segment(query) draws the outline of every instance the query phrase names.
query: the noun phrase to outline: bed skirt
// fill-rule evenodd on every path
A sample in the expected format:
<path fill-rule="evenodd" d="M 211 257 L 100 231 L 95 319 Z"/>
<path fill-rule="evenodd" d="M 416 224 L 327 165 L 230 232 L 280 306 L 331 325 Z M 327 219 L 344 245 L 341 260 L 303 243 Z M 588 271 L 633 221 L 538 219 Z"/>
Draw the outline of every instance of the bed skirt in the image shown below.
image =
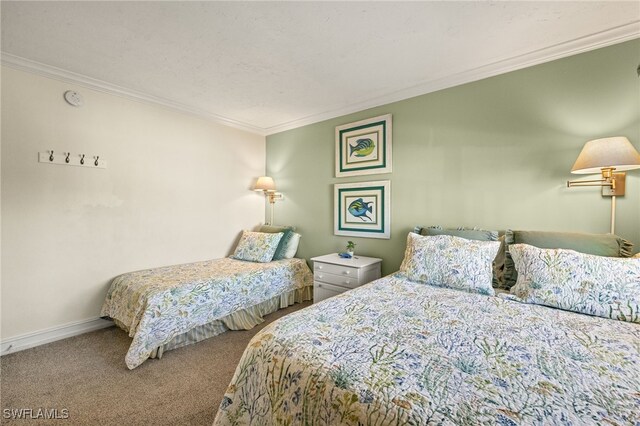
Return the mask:
<path fill-rule="evenodd" d="M 251 307 L 236 311 L 224 317 L 209 323 L 195 327 L 187 332 L 177 336 L 167 343 L 157 348 L 151 353 L 150 358 L 161 358 L 164 352 L 199 342 L 206 339 L 223 333 L 229 330 L 247 330 L 251 329 L 264 321 L 264 316 L 297 303 L 301 303 L 313 299 L 313 286 L 307 286 L 302 288 L 289 291 L 281 294 Z M 124 324 L 117 320 L 113 319 L 114 323 L 119 327 L 129 333 L 128 328 Z"/>

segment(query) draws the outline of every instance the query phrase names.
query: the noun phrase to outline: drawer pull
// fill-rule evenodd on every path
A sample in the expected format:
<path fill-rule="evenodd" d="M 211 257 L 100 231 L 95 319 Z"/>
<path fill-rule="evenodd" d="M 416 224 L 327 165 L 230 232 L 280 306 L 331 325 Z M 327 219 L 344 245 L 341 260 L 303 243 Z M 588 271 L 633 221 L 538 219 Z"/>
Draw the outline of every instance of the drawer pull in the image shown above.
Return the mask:
<path fill-rule="evenodd" d="M 348 270 L 343 272 L 345 275 L 350 275 L 350 271 Z"/>
<path fill-rule="evenodd" d="M 317 268 L 319 269 L 323 269 L 323 266 L 322 265 L 318 265 Z"/>
<path fill-rule="evenodd" d="M 351 283 L 351 281 L 350 280 L 346 280 L 345 283 L 345 284 L 350 285 Z"/>
<path fill-rule="evenodd" d="M 323 277 L 323 275 L 321 274 L 319 274 L 317 275 L 319 279 L 322 279 Z"/>

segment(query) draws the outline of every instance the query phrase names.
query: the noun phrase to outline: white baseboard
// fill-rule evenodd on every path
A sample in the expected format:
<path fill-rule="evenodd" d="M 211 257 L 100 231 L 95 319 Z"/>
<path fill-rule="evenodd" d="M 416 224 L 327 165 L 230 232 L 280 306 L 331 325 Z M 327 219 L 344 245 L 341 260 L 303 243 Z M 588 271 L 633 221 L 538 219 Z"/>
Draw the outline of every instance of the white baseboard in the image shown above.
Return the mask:
<path fill-rule="evenodd" d="M 2 339 L 0 346 L 0 356 L 9 354 L 52 342 L 115 325 L 112 321 L 101 319 L 103 318 L 95 318 L 93 319 L 79 321 L 59 326 L 6 339 Z"/>

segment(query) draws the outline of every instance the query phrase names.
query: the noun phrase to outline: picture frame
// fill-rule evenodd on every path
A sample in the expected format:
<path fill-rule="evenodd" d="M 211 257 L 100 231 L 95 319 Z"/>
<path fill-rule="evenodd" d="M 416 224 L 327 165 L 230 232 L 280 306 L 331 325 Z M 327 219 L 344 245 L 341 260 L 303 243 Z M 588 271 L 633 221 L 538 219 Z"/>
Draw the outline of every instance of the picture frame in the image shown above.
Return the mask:
<path fill-rule="evenodd" d="M 389 239 L 391 235 L 390 228 L 391 220 L 390 216 L 391 188 L 390 180 L 353 183 L 334 184 L 334 235 L 372 238 Z"/>
<path fill-rule="evenodd" d="M 368 119 L 342 125 L 335 127 L 335 176 L 340 177 L 392 173 L 392 114 L 387 114 Z"/>

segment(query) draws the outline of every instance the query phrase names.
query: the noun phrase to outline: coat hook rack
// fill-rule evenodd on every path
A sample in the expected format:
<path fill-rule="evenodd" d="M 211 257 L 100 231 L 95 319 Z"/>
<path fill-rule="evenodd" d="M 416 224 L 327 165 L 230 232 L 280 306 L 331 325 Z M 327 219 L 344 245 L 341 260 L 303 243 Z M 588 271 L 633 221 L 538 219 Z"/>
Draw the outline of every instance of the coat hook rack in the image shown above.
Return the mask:
<path fill-rule="evenodd" d="M 73 154 L 70 152 L 63 152 L 63 156 L 57 155 L 59 156 L 54 155 L 54 150 L 43 152 L 39 152 L 38 158 L 40 163 L 44 163 L 62 165 L 77 166 L 91 168 L 99 168 L 103 169 L 107 168 L 107 163 L 105 159 L 98 155 L 89 155 L 95 161 L 86 163 L 85 158 L 87 155 L 83 154 Z"/>

